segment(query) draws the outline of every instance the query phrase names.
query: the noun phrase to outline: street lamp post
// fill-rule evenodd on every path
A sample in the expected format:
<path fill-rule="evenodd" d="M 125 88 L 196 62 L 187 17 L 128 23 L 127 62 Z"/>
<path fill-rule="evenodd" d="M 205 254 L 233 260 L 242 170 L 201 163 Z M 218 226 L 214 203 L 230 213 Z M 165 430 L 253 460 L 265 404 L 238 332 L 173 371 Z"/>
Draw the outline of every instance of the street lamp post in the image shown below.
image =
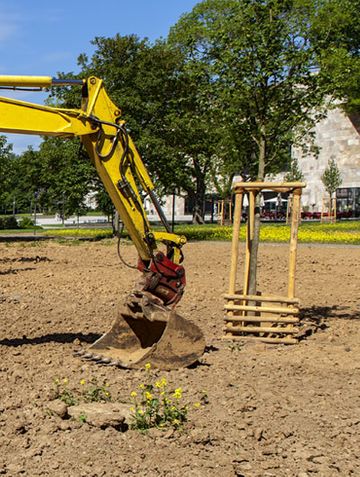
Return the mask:
<path fill-rule="evenodd" d="M 175 219 L 175 202 L 176 192 L 174 188 L 172 196 L 172 214 L 171 229 L 172 233 L 174 233 Z"/>
<path fill-rule="evenodd" d="M 40 192 L 36 191 L 34 193 L 34 235 L 36 235 L 36 221 L 37 205 L 37 200 Z"/>

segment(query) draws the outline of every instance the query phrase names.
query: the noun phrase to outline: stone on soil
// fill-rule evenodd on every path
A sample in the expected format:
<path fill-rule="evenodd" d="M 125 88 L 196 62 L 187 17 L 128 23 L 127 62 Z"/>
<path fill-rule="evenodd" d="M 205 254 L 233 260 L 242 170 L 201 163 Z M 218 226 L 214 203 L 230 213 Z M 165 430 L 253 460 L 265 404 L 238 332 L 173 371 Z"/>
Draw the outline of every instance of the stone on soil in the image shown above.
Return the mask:
<path fill-rule="evenodd" d="M 108 427 L 113 427 L 122 430 L 126 430 L 130 417 L 130 413 L 129 409 L 130 405 L 121 403 L 104 403 L 95 402 L 91 403 L 84 403 L 74 406 L 67 407 L 69 416 L 76 420 L 83 421 L 92 426 L 104 429 Z"/>

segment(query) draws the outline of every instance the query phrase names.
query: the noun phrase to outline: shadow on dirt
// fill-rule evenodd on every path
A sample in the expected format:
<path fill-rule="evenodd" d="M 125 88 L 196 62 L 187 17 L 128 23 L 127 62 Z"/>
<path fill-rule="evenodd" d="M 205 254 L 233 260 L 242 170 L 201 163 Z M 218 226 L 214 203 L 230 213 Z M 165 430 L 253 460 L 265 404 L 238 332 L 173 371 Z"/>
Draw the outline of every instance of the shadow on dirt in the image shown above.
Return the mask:
<path fill-rule="evenodd" d="M 299 316 L 301 322 L 307 322 L 312 323 L 318 326 L 325 325 L 327 320 L 336 319 L 353 320 L 360 319 L 360 311 L 349 310 L 349 307 L 345 306 L 337 305 L 332 306 L 314 306 L 307 308 L 301 308 Z"/>
<path fill-rule="evenodd" d="M 45 256 L 40 256 L 36 255 L 36 256 L 27 257 L 11 258 L 3 257 L 5 258 L 0 258 L 0 264 L 12 264 L 17 263 L 15 264 L 26 263 L 32 263 L 36 264 L 42 262 L 48 262 L 53 261 Z M 35 270 L 35 267 L 13 268 L 12 267 L 5 270 L 0 270 L 0 275 L 17 274 L 18 272 Z"/>
<path fill-rule="evenodd" d="M 0 271 L 0 275 L 17 274 L 18 272 L 27 271 L 35 270 L 35 267 L 26 267 L 22 268 L 10 268 L 6 270 Z"/>
<path fill-rule="evenodd" d="M 79 333 L 54 333 L 32 338 L 28 338 L 25 336 L 21 338 L 4 339 L 0 340 L 0 346 L 16 347 L 26 345 L 37 345 L 47 343 L 52 343 L 71 344 L 76 340 L 87 343 L 92 343 L 100 338 L 101 334 L 91 333 L 87 334 Z"/>
<path fill-rule="evenodd" d="M 6 258 L 0 258 L 0 263 L 5 263 L 24 262 L 32 262 L 36 263 L 43 262 L 48 262 L 52 261 L 52 260 L 45 256 L 39 256 L 37 255 L 32 257 Z"/>

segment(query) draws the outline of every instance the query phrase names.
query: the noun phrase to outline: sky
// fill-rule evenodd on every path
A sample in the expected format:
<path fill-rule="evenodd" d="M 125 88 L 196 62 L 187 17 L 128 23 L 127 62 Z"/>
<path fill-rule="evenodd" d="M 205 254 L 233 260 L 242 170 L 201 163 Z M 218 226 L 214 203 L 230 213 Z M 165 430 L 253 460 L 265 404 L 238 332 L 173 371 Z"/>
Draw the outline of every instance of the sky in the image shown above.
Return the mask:
<path fill-rule="evenodd" d="M 0 0 L 0 75 L 42 75 L 56 77 L 58 72 L 78 72 L 77 61 L 79 54 L 86 52 L 90 58 L 93 51 L 91 40 L 97 36 L 112 37 L 117 33 L 121 35 L 134 34 L 141 38 L 147 37 L 151 41 L 167 36 L 170 27 L 174 25 L 182 14 L 191 11 L 200 0 L 105 0 L 98 2 L 87 0 L 59 0 L 52 2 L 41 0 Z M 42 140 L 36 136 L 8 134 L 8 142 L 12 143 L 14 152 L 18 154 L 27 149 L 29 145 L 36 147 Z M 13 97 L 21 100 L 42 103 L 44 94 L 24 92 L 10 92 L 0 91 L 0 95 Z"/>

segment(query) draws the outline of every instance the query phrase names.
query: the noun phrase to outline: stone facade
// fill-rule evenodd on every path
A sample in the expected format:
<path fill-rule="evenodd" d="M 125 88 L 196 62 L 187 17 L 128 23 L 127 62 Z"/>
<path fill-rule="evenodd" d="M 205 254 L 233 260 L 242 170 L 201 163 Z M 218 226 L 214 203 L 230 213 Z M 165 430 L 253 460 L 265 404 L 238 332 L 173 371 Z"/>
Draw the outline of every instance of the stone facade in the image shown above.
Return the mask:
<path fill-rule="evenodd" d="M 293 156 L 297 158 L 300 168 L 304 174 L 307 185 L 303 192 L 302 202 L 303 206 L 308 207 L 310 211 L 315 210 L 321 210 L 323 198 L 326 194 L 321 178 L 330 158 L 335 159 L 342 176 L 343 181 L 340 188 L 360 188 L 360 118 L 347 115 L 341 109 L 337 108 L 329 111 L 327 117 L 316 125 L 315 130 L 315 143 L 319 149 L 319 153 L 317 157 L 310 153 L 305 154 L 299 149 L 294 148 L 293 152 Z"/>

